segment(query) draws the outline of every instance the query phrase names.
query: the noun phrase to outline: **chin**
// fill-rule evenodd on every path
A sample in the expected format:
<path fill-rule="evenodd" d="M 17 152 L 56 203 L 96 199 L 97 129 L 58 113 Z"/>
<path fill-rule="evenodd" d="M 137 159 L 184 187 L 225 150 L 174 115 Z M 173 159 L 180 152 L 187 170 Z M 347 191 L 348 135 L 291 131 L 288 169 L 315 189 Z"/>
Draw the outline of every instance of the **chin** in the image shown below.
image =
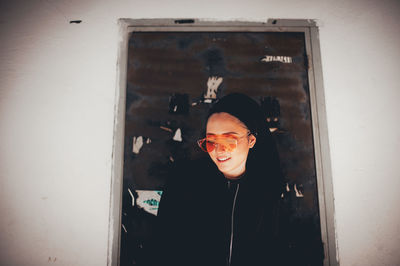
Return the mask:
<path fill-rule="evenodd" d="M 223 173 L 228 173 L 232 170 L 231 167 L 230 167 L 227 165 L 223 165 L 217 164 L 219 170 Z"/>

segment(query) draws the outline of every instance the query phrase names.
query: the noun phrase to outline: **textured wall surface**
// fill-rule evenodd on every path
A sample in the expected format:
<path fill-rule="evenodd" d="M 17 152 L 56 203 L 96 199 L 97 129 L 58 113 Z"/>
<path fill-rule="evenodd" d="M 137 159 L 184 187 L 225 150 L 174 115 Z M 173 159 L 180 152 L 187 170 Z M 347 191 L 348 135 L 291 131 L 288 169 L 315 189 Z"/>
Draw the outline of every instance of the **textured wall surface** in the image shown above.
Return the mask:
<path fill-rule="evenodd" d="M 400 148 L 400 130 L 398 122 L 400 91 L 400 3 L 396 1 L 308 1 L 304 0 L 290 1 L 181 1 L 90 1 L 60 0 L 4 1 L 0 3 L 0 230 L 0 265 L 107 265 L 107 249 L 115 95 L 117 85 L 117 57 L 120 38 L 117 20 L 121 18 L 196 18 L 212 20 L 232 20 L 265 21 L 269 18 L 315 19 L 319 27 L 334 189 L 338 250 L 341 265 L 400 265 L 400 227 L 400 192 L 400 166 L 397 161 Z M 79 19 L 82 23 L 69 23 Z"/>

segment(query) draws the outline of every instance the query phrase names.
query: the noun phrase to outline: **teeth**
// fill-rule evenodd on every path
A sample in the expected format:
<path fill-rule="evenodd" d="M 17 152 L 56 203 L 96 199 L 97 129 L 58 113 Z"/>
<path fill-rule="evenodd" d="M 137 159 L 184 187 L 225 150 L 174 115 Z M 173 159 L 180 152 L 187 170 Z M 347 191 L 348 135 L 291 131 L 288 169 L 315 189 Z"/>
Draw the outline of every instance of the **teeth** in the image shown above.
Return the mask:
<path fill-rule="evenodd" d="M 224 157 L 222 158 L 218 158 L 219 161 L 225 161 L 229 159 L 229 157 Z"/>

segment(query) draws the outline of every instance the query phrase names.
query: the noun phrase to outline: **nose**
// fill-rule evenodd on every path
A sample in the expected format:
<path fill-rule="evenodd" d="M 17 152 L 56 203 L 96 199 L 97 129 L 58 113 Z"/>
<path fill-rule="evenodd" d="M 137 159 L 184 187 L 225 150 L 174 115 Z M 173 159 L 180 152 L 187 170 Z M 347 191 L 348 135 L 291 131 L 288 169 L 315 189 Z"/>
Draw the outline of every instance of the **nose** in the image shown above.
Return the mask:
<path fill-rule="evenodd" d="M 216 148 L 215 148 L 217 153 L 224 152 L 226 151 L 226 146 L 222 144 L 218 143 L 216 144 Z"/>

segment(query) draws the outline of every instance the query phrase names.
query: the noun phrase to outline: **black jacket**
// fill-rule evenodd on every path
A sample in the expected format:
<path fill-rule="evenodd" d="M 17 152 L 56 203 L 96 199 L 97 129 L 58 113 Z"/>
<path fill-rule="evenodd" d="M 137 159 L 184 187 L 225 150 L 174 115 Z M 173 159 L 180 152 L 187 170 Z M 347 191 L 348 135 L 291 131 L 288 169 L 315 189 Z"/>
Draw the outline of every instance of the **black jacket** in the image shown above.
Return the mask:
<path fill-rule="evenodd" d="M 230 184 L 209 158 L 185 163 L 179 166 L 171 173 L 160 203 L 158 215 L 160 232 L 159 249 L 157 257 L 160 265 L 188 266 L 197 265 L 223 266 L 227 265 L 230 257 L 232 266 L 285 265 L 284 245 L 279 238 L 279 221 L 278 212 L 280 195 L 270 185 L 268 174 L 248 171 L 241 179 L 238 184 Z M 231 232 L 232 216 L 233 218 L 233 240 L 231 249 Z"/>

